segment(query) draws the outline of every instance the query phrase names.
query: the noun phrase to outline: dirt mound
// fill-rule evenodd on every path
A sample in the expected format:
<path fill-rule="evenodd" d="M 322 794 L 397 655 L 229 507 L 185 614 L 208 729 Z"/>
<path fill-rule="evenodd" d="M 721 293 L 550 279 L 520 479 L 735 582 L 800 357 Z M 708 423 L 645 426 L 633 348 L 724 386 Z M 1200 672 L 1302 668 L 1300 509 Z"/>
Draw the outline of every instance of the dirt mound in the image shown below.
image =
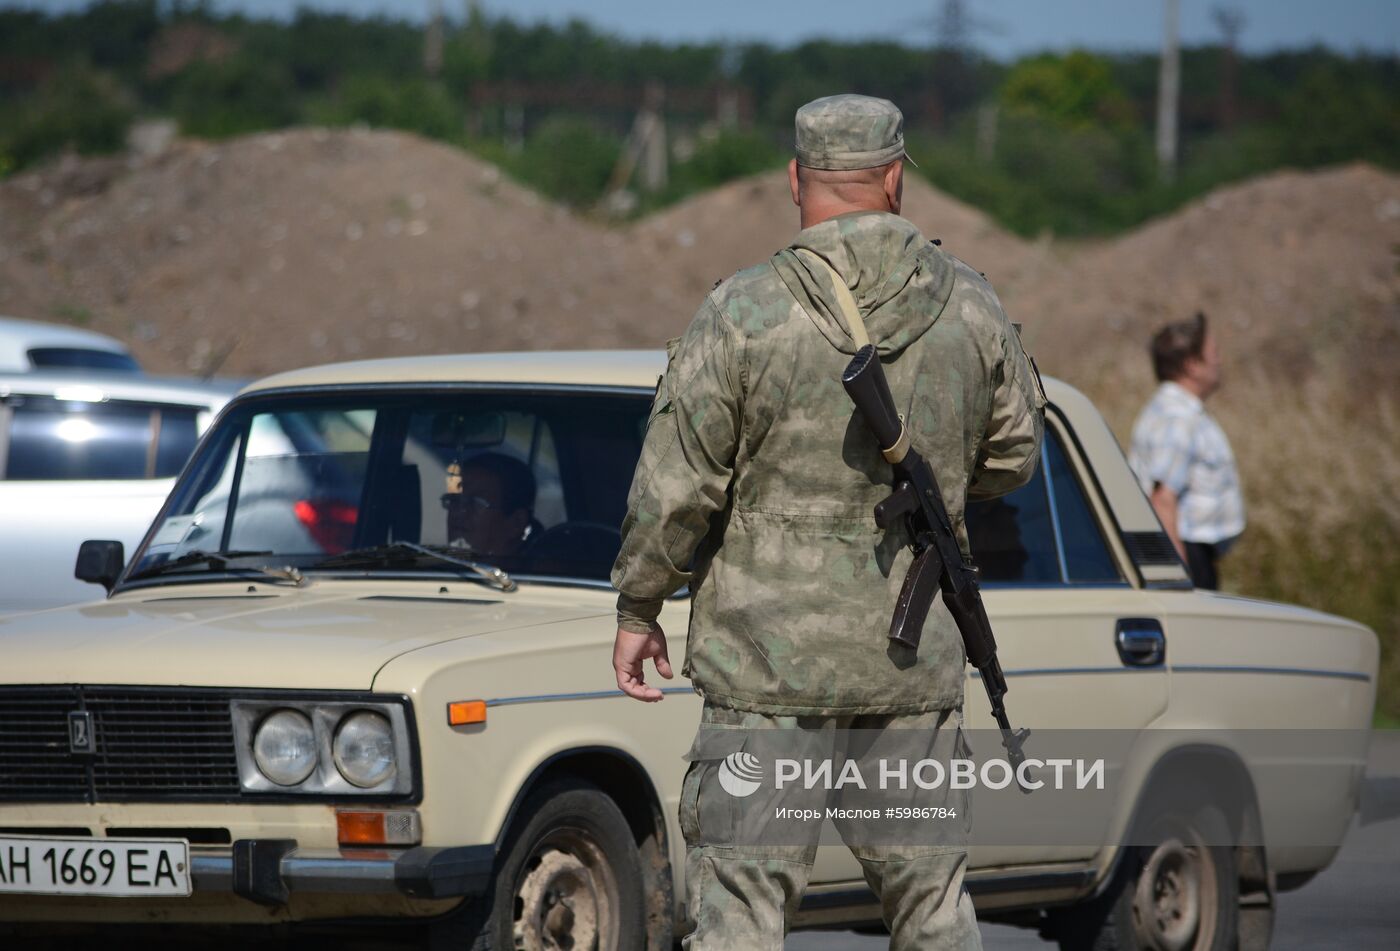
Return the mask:
<path fill-rule="evenodd" d="M 450 148 L 402 134 L 300 130 L 213 144 L 185 143 L 148 162 L 68 162 L 0 185 L 0 313 L 77 321 L 131 341 L 143 363 L 158 371 L 199 372 L 218 363 L 223 373 L 250 375 L 335 359 L 428 352 L 660 344 L 653 328 L 639 338 L 636 328 L 660 314 L 686 310 L 665 288 L 641 285 L 630 268 L 626 235 L 603 232 L 502 178 L 497 168 Z"/>
<path fill-rule="evenodd" d="M 217 143 L 182 142 L 155 159 L 68 160 L 0 184 L 0 313 L 86 324 L 131 342 L 142 362 L 156 371 L 253 375 L 328 360 L 428 352 L 575 347 L 653 347 L 682 330 L 713 282 L 784 247 L 798 223 L 782 172 L 722 187 L 628 228 L 607 228 L 591 223 L 504 179 L 498 169 L 455 149 L 393 132 L 294 130 Z M 931 237 L 1008 285 L 1028 257 L 1028 248 L 976 212 L 911 177 L 906 186 L 906 212 Z"/>
<path fill-rule="evenodd" d="M 1260 365 L 1279 377 L 1296 381 L 1330 368 L 1343 372 L 1355 382 L 1393 380 L 1393 362 L 1400 352 L 1400 176 L 1360 164 L 1307 173 L 1286 171 L 1217 190 L 1199 201 L 1113 241 L 1082 248 L 1061 267 L 1009 295 L 1008 305 L 1018 313 L 1046 371 L 1091 379 L 1128 349 L 1147 375 L 1146 343 L 1154 326 L 1204 309 L 1219 332 L 1229 369 Z"/>
<path fill-rule="evenodd" d="M 632 228 L 630 237 L 644 245 L 655 247 L 678 276 L 683 290 L 697 301 L 717 280 L 765 259 L 788 244 L 798 225 L 798 213 L 792 202 L 786 171 L 774 171 L 724 185 L 644 219 Z M 943 247 L 986 273 L 1000 287 L 1018 280 L 1034 253 L 1028 244 L 997 227 L 988 217 L 940 192 L 915 175 L 907 175 L 902 211 L 927 237 L 941 239 Z"/>

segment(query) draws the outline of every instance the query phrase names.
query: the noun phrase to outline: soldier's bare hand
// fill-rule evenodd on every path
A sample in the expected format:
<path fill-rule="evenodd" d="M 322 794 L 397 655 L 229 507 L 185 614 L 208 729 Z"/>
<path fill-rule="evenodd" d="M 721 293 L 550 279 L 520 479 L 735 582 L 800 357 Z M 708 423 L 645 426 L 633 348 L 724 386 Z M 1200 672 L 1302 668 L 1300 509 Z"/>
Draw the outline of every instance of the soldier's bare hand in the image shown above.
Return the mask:
<path fill-rule="evenodd" d="M 618 687 L 629 696 L 645 702 L 655 702 L 663 699 L 663 693 L 659 688 L 646 685 L 644 677 L 644 661 L 649 658 L 654 659 L 656 670 L 664 679 L 672 679 L 673 673 L 669 660 L 664 632 L 658 625 L 652 633 L 639 634 L 619 628 L 616 636 L 613 661 Z"/>

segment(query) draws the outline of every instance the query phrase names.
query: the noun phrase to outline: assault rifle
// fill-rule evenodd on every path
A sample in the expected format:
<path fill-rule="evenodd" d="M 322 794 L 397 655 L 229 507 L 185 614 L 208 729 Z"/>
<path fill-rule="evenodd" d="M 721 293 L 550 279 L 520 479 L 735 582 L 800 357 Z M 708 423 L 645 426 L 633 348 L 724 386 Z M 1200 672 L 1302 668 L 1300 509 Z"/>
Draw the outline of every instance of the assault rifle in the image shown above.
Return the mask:
<path fill-rule="evenodd" d="M 961 634 L 969 662 L 979 671 L 1011 765 L 1018 768 L 1024 759 L 1023 746 L 1030 732 L 1027 728 L 1012 731 L 1003 700 L 1008 688 L 997 656 L 994 636 L 980 596 L 976 568 L 964 560 L 933 471 L 926 460 L 913 447 L 895 404 L 875 348 L 868 344 L 860 347 L 842 374 L 842 383 L 894 469 L 894 491 L 873 510 L 880 529 L 888 530 L 903 518 L 911 536 L 914 561 L 901 587 L 888 638 L 916 650 L 936 590 L 941 589 L 942 597 Z"/>

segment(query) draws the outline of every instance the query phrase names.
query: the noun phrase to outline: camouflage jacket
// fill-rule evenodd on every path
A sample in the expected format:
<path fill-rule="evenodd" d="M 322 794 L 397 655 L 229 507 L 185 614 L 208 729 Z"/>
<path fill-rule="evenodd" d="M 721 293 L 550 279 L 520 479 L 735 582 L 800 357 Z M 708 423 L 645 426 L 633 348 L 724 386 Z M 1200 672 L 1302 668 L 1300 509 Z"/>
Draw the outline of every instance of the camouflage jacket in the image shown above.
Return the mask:
<path fill-rule="evenodd" d="M 619 595 L 619 627 L 640 632 L 652 629 L 664 599 L 688 583 L 693 597 L 684 671 L 709 702 L 738 709 L 785 715 L 919 712 L 961 704 L 966 658 L 957 628 L 940 600 L 931 609 L 917 654 L 887 639 L 889 620 L 912 557 L 904 529 L 882 532 L 874 522 L 873 508 L 889 491 L 893 473 L 840 383 L 840 374 L 855 351 L 824 270 L 817 274 L 789 248 L 716 286 L 682 337 L 668 345 L 669 362 L 655 399 L 625 518 L 622 547 L 611 576 Z M 1033 476 L 1043 429 L 1043 392 L 993 291 L 978 273 L 926 240 L 907 219 L 866 211 L 833 218 L 800 232 L 792 246 L 812 249 L 844 277 L 861 311 L 915 445 L 932 464 L 965 551 L 964 500 L 1007 494 Z"/>

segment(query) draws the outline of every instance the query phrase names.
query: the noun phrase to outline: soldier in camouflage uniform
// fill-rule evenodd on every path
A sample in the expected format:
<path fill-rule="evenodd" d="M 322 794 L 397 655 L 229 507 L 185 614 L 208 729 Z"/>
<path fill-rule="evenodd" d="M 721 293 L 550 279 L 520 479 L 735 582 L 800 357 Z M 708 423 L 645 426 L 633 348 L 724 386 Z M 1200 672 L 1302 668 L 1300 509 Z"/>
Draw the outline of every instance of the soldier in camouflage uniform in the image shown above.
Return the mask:
<path fill-rule="evenodd" d="M 840 383 L 840 374 L 856 350 L 832 289 L 830 270 L 805 260 L 798 248 L 817 253 L 846 282 L 865 320 L 914 444 L 932 464 L 965 551 L 964 503 L 1007 493 L 1031 479 L 1039 455 L 1044 397 L 1015 331 L 983 276 L 924 238 L 900 212 L 904 153 L 901 113 L 886 100 L 846 94 L 817 100 L 799 109 L 790 183 L 803 228 L 787 250 L 716 285 L 682 337 L 672 342 L 631 491 L 613 582 L 620 593 L 614 663 L 620 689 L 642 701 L 660 701 L 663 693 L 643 680 L 643 660 L 652 658 L 661 677 L 672 677 L 664 633 L 656 622 L 665 598 L 689 584 L 693 603 L 684 668 L 706 704 L 679 805 L 687 847 L 688 911 L 696 926 L 683 945 L 694 951 L 779 949 L 807 882 L 816 848 L 703 843 L 697 829 L 719 796 L 713 763 L 735 748 L 722 742 L 723 730 L 755 727 L 960 729 L 966 661 L 959 633 L 941 601 L 933 603 L 917 653 L 887 639 L 890 615 L 912 558 L 904 530 L 880 531 L 871 510 L 890 491 L 891 471 Z M 980 947 L 974 914 L 962 882 L 966 846 L 852 847 L 881 905 L 893 948 Z"/>

